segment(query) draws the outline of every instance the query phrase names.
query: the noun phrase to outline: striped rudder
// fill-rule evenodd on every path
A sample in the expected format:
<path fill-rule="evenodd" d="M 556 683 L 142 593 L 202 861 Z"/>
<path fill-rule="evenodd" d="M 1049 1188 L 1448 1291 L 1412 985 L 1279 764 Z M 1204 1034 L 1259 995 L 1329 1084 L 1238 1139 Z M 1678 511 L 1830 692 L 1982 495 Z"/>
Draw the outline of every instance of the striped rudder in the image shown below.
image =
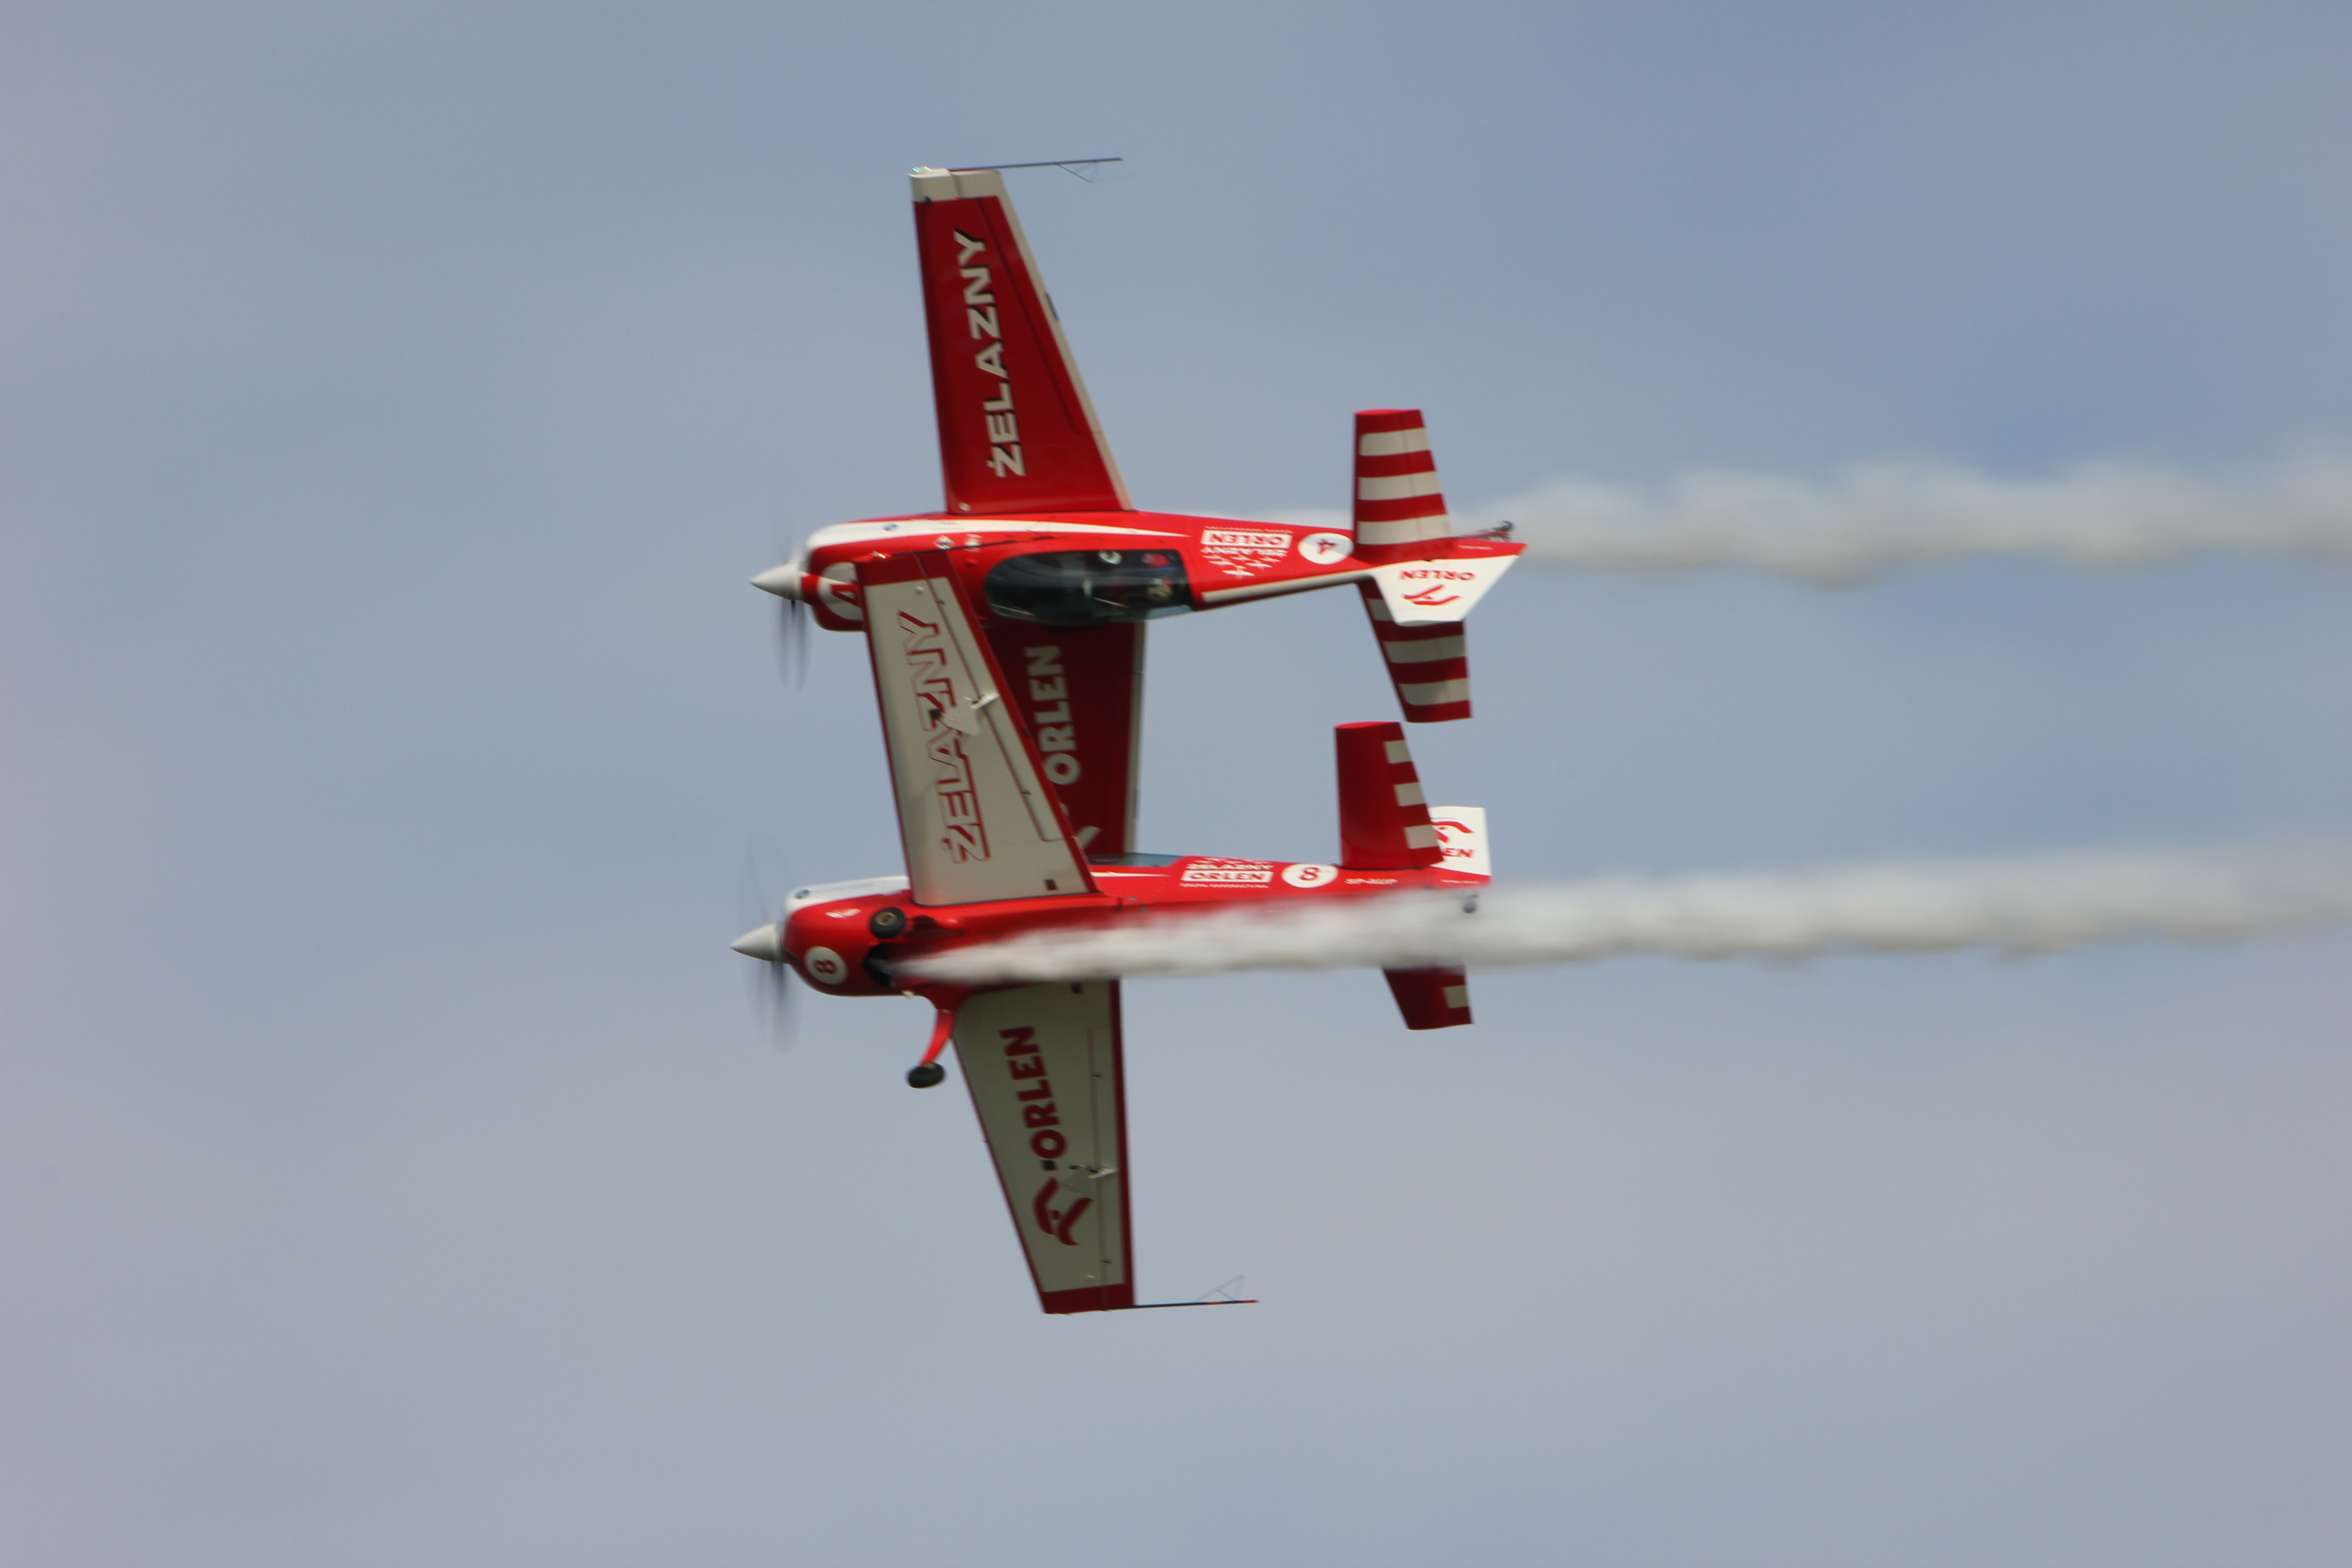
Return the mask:
<path fill-rule="evenodd" d="M 1360 410 L 1355 416 L 1355 483 L 1354 519 L 1358 558 L 1372 563 L 1423 558 L 1453 534 L 1422 414 L 1417 409 Z"/>
<path fill-rule="evenodd" d="M 1335 731 L 1340 836 L 1339 865 L 1353 869 L 1403 868 L 1442 864 L 1444 854 L 1401 726 L 1391 721 L 1339 724 Z"/>
<path fill-rule="evenodd" d="M 1470 718 L 1471 706 L 1465 626 L 1458 621 L 1409 626 L 1397 624 L 1377 584 L 1363 581 L 1357 584 L 1406 721 L 1415 722 L 1445 721 Z"/>

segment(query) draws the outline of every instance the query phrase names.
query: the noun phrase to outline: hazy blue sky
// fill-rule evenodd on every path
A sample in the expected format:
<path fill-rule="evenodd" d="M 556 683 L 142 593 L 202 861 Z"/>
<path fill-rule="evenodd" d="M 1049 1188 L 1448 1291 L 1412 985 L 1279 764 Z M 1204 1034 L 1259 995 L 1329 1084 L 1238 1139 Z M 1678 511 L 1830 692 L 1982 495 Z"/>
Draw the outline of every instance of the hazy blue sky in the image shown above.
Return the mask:
<path fill-rule="evenodd" d="M 1013 175 L 1031 236 L 1138 500 L 1241 512 L 1345 504 L 1350 409 L 1423 406 L 1450 496 L 1474 506 L 1568 475 L 1647 481 L 1712 463 L 1816 475 L 1850 459 L 1925 456 L 2024 478 L 2103 457 L 2219 472 L 2352 439 L 2352 11 L 2327 5 L 19 5 L 0 15 L 5 412 L 5 1016 L 0 1016 L 0 1557 L 51 1568 L 572 1568 L 1101 1564 L 2315 1568 L 2352 1554 L 2347 970 L 2342 936 L 2220 951 L 2137 945 L 2044 961 L 1847 959 L 1794 970 L 1647 961 L 1479 978 L 1475 1029 L 1409 1036 L 1369 973 L 1136 984 L 1129 1026 L 1139 1264 L 1148 1296 L 1181 1299 L 1244 1273 L 1261 1307 L 1066 1321 L 1038 1315 L 963 1097 L 903 1087 L 928 1020 L 916 1003 L 809 1001 L 789 1056 L 752 1034 L 731 939 L 746 838 L 771 834 L 807 879 L 894 869 L 878 740 L 856 639 L 822 637 L 805 690 L 779 686 L 751 575 L 822 523 L 935 503 L 906 166 L 1121 154 L 1115 179 Z M 1414 737 L 1437 796 L 1488 805 L 1506 875 L 1737 867 L 2352 826 L 2352 579 L 2282 563 L 2221 561 L 2130 575 L 1980 563 L 1833 594 L 1733 574 L 1666 582 L 1515 576 L 1475 622 L 1479 718 Z M 1353 596 L 1326 594 L 1154 627 L 1142 836 L 1148 847 L 1312 858 L 1332 845 L 1328 727 L 1393 710 Z"/>

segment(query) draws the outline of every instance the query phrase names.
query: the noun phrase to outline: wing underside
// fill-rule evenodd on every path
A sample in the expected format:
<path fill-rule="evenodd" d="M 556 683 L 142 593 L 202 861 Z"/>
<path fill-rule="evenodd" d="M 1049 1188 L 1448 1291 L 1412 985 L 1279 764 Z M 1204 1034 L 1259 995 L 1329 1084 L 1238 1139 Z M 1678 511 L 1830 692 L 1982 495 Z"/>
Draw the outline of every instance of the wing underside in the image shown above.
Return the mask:
<path fill-rule="evenodd" d="M 1135 1306 L 1127 1185 L 1118 985 L 1115 981 L 1033 985 L 983 993 L 966 1001 L 954 1030 L 955 1049 L 1045 1311 L 1059 1314 L 1124 1309 Z"/>
<path fill-rule="evenodd" d="M 1019 717 L 1004 700 L 987 647 L 940 552 L 920 552 L 859 565 L 859 579 L 882 721 L 914 900 L 927 906 L 1091 891 L 1089 873 L 1044 778 L 1044 769 Z"/>
<path fill-rule="evenodd" d="M 1132 852 L 1146 625 L 1137 620 L 1086 628 L 1000 622 L 988 625 L 986 634 L 1012 702 L 1037 747 L 1042 769 L 1082 852 L 1092 857 Z"/>

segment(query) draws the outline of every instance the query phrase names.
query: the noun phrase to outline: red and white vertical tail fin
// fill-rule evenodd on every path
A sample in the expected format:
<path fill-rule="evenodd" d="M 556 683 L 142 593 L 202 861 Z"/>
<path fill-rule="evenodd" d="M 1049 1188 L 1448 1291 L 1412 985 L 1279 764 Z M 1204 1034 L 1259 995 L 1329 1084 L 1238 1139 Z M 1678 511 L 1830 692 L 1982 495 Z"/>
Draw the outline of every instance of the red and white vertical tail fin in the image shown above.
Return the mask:
<path fill-rule="evenodd" d="M 1355 500 L 1356 556 L 1374 568 L 1358 585 L 1406 719 L 1416 723 L 1466 719 L 1472 712 L 1463 617 L 1512 563 L 1521 548 L 1486 535 L 1460 539 L 1447 512 L 1422 414 L 1416 410 L 1359 410 L 1356 419 Z"/>
<path fill-rule="evenodd" d="M 1444 854 L 1401 725 L 1391 721 L 1340 724 L 1335 730 L 1340 838 L 1339 865 L 1354 869 L 1390 869 L 1440 865 Z"/>
<path fill-rule="evenodd" d="M 1342 866 L 1351 868 L 1391 869 L 1440 866 L 1484 873 L 1484 815 L 1475 809 L 1446 808 L 1439 818 L 1427 805 L 1401 725 L 1391 721 L 1341 725 L 1336 731 Z M 1472 1023 L 1466 975 L 1459 966 L 1384 969 L 1383 973 L 1407 1028 L 1416 1030 L 1457 1026 Z"/>
<path fill-rule="evenodd" d="M 1421 1030 L 1465 1026 L 1473 1022 L 1465 969 L 1450 966 L 1382 971 L 1407 1029 Z"/>
<path fill-rule="evenodd" d="M 1465 627 L 1459 620 L 1410 626 L 1400 622 L 1385 584 L 1376 580 L 1357 584 L 1404 717 L 1412 722 L 1432 722 L 1467 719 L 1472 713 Z"/>
<path fill-rule="evenodd" d="M 1421 558 L 1438 551 L 1454 531 L 1442 493 L 1423 416 L 1418 409 L 1360 410 L 1355 416 L 1355 491 L 1353 514 L 1359 558 L 1372 563 Z"/>
<path fill-rule="evenodd" d="M 975 515 L 1129 509 L 1124 486 L 1041 280 L 999 173 L 923 168 L 912 173 L 913 198 L 948 511 Z"/>

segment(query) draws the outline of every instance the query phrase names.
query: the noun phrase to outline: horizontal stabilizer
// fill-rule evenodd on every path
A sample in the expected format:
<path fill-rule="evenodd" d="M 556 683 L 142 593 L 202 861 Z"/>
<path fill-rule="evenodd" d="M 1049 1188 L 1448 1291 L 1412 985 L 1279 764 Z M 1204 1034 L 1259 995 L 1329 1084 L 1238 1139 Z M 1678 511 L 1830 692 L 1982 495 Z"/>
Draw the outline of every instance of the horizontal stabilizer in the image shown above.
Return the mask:
<path fill-rule="evenodd" d="M 1335 729 L 1340 829 L 1339 864 L 1350 869 L 1423 868 L 1441 863 L 1443 853 L 1401 725 L 1391 721 L 1343 724 Z"/>
<path fill-rule="evenodd" d="M 1465 970 L 1458 966 L 1410 969 L 1389 969 L 1382 971 L 1408 1030 L 1423 1030 L 1470 1025 L 1473 1021 Z"/>
<path fill-rule="evenodd" d="M 1517 546 L 1508 546 L 1512 553 L 1433 558 L 1375 566 L 1370 579 L 1391 621 L 1402 627 L 1414 627 L 1459 623 L 1517 558 Z"/>
<path fill-rule="evenodd" d="M 1443 856 L 1441 863 L 1445 870 L 1483 877 L 1492 877 L 1485 808 L 1478 807 L 1433 805 L 1429 809 Z"/>

